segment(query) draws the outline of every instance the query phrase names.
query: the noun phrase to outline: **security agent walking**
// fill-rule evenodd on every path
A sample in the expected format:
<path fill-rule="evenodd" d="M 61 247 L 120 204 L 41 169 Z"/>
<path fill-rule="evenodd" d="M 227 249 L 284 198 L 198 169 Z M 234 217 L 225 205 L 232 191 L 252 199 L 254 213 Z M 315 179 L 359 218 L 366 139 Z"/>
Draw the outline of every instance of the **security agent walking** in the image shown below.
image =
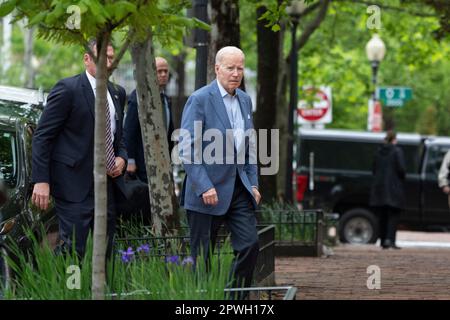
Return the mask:
<path fill-rule="evenodd" d="M 35 205 L 44 210 L 48 208 L 50 194 L 54 197 L 57 217 L 59 221 L 59 235 L 61 242 L 57 249 L 68 252 L 72 247 L 72 237 L 74 237 L 77 254 L 81 257 L 84 255 L 88 233 L 93 229 L 94 215 L 94 179 L 93 175 L 94 155 L 94 140 L 96 80 L 96 66 L 93 58 L 88 52 L 83 57 L 86 71 L 72 77 L 61 80 L 52 89 L 33 137 L 32 148 L 32 180 L 35 184 L 33 189 L 32 200 Z M 115 230 L 116 203 L 126 199 L 123 175 L 126 167 L 127 155 L 122 135 L 123 108 L 126 98 L 125 89 L 108 81 L 107 104 L 104 108 L 107 126 L 106 140 L 112 142 L 113 153 L 111 163 L 107 165 L 107 233 L 108 237 L 107 256 L 111 254 L 113 237 Z M 107 49 L 107 66 L 111 65 L 114 55 L 114 49 L 110 44 Z M 93 54 L 96 55 L 96 41 L 90 41 L 89 46 Z"/>
<path fill-rule="evenodd" d="M 450 209 L 450 155 L 450 149 L 445 155 L 444 157 L 439 171 L 438 178 L 439 187 L 442 189 L 443 193 L 448 195 L 448 199 L 449 207 Z"/>
<path fill-rule="evenodd" d="M 216 79 L 208 85 L 194 92 L 189 98 L 183 110 L 181 128 L 189 132 L 191 139 L 187 147 L 184 138 L 180 143 L 180 154 L 186 173 L 181 196 L 181 204 L 186 210 L 190 229 L 191 247 L 191 254 L 195 258 L 202 253 L 206 256 L 214 247 L 218 229 L 224 221 L 231 233 L 231 240 L 235 255 L 232 271 L 234 281 L 230 287 L 250 286 L 254 269 L 259 251 L 255 212 L 261 198 L 258 188 L 258 180 L 257 165 L 249 162 L 249 148 L 248 141 L 237 134 L 239 130 L 253 129 L 251 99 L 247 94 L 239 89 L 244 73 L 244 53 L 236 47 L 224 47 L 217 52 L 215 63 Z M 200 144 L 202 150 L 195 150 L 195 139 L 203 139 L 194 135 L 195 125 L 200 125 L 204 133 L 209 129 L 215 129 L 221 133 L 223 142 L 227 141 L 226 130 L 233 130 L 232 145 L 236 156 L 236 149 L 245 152 L 245 165 L 235 161 L 227 162 L 225 149 L 221 160 L 208 165 L 203 157 L 200 164 L 194 162 L 192 158 L 186 160 L 183 149 L 189 148 L 191 157 L 195 154 L 203 154 L 208 143 L 204 142 Z"/>
<path fill-rule="evenodd" d="M 394 249 L 401 249 L 396 244 L 396 237 L 397 225 L 401 210 L 405 205 L 405 189 L 404 184 L 406 173 L 403 151 L 397 145 L 396 133 L 392 131 L 388 131 L 385 138 L 385 142 L 378 150 L 376 154 L 373 166 L 373 180 L 370 197 L 370 205 L 376 207 L 379 218 L 379 228 L 380 244 L 383 249 L 393 248 Z"/>
<path fill-rule="evenodd" d="M 131 175 L 136 175 L 142 181 L 147 183 L 148 181 L 146 170 L 142 137 L 138 114 L 138 104 L 137 102 L 136 89 L 130 95 L 128 102 L 128 108 L 125 119 L 124 128 L 124 136 L 129 158 L 128 160 L 127 171 Z M 164 111 L 163 116 L 167 133 L 167 137 L 169 146 L 169 155 L 173 147 L 173 141 L 171 140 L 171 136 L 174 130 L 174 127 L 172 119 L 171 102 L 170 98 L 165 93 L 165 88 L 169 80 L 169 66 L 165 58 L 160 57 L 156 57 L 155 60 L 158 84 L 160 89 L 160 95 Z"/>

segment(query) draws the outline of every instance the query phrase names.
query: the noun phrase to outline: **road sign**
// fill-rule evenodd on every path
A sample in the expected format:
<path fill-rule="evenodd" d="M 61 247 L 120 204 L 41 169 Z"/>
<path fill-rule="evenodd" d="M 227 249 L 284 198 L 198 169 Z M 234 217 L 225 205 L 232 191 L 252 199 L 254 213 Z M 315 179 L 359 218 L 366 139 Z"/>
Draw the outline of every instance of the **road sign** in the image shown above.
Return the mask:
<path fill-rule="evenodd" d="M 378 87 L 376 91 L 376 98 L 382 102 L 382 105 L 390 107 L 399 107 L 403 106 L 406 101 L 412 99 L 412 89 L 407 87 Z"/>
<path fill-rule="evenodd" d="M 319 124 L 330 123 L 332 120 L 332 106 L 331 87 L 324 87 L 322 86 L 317 88 L 309 87 L 304 88 L 301 95 L 302 99 L 298 103 L 297 109 L 298 121 L 299 124 Z"/>
<path fill-rule="evenodd" d="M 368 123 L 367 121 L 368 126 L 367 127 L 368 131 L 377 132 L 381 132 L 382 130 L 382 107 L 380 101 L 373 101 L 373 99 L 369 99 L 368 106 Z"/>

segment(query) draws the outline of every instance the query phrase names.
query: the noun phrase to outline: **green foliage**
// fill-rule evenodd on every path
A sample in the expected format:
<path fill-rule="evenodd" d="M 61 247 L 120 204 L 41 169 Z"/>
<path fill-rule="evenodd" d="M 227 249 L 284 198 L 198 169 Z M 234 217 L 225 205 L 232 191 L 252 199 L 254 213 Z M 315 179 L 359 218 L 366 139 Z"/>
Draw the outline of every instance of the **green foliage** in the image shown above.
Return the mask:
<path fill-rule="evenodd" d="M 317 216 L 315 212 L 305 211 L 299 210 L 295 205 L 289 204 L 283 204 L 275 202 L 271 204 L 263 204 L 261 207 L 261 219 L 260 223 L 265 224 L 275 224 L 275 240 L 282 242 L 291 241 L 300 242 L 305 245 L 310 245 L 315 242 L 316 230 L 316 224 Z"/>
<path fill-rule="evenodd" d="M 192 263 L 188 260 L 181 264 L 183 257 L 171 256 L 166 259 L 155 254 L 156 248 L 150 247 L 146 251 L 131 247 L 134 252 L 128 263 L 123 260 L 120 251 L 115 250 L 115 257 L 108 262 L 107 271 L 107 284 L 106 299 L 144 299 L 148 300 L 159 299 L 169 300 L 174 299 L 222 299 L 226 298 L 224 290 L 229 278 L 233 256 L 230 254 L 212 255 L 210 267 L 207 272 L 202 256 L 198 257 L 197 267 L 193 268 Z M 80 262 L 73 249 L 72 253 L 55 255 L 53 251 L 45 241 L 41 242 L 32 233 L 28 232 L 31 242 L 31 247 L 29 251 L 24 251 L 15 243 L 11 243 L 10 248 L 14 258 L 7 258 L 8 263 L 15 273 L 14 281 L 9 288 L 2 288 L 5 299 L 56 300 L 72 300 L 91 299 L 92 253 L 92 240 L 90 236 L 87 243 L 87 251 L 85 256 Z M 69 266 L 80 266 L 80 288 L 71 289 L 66 284 L 72 282 L 70 278 L 74 273 L 68 270 Z M 231 252 L 230 244 L 226 243 L 223 252 Z M 134 225 L 133 230 L 139 233 L 139 227 Z M 145 239 L 151 243 L 151 238 Z M 40 232 L 45 235 L 44 230 Z M 145 243 L 143 239 L 141 245 Z"/>
<path fill-rule="evenodd" d="M 440 25 L 436 17 L 420 17 L 412 15 L 411 10 L 429 12 L 426 6 L 420 4 L 418 8 L 406 7 L 401 10 L 382 9 L 381 21 L 382 29 L 378 31 L 386 46 L 386 55 L 379 68 L 378 86 L 407 86 L 413 88 L 413 99 L 403 107 L 391 111 L 398 131 L 411 132 L 418 130 L 424 133 L 423 127 L 417 124 L 427 106 L 433 105 L 437 108 L 436 133 L 442 135 L 450 135 L 448 110 L 450 103 L 449 79 L 444 75 L 450 72 L 448 57 L 450 53 L 450 43 L 446 41 L 437 42 L 430 31 Z M 332 2 L 326 18 L 301 51 L 299 57 L 299 86 L 310 85 L 330 85 L 333 91 L 333 122 L 328 127 L 366 130 L 368 101 L 374 89 L 371 84 L 371 68 L 365 52 L 365 46 L 374 31 L 367 29 L 366 24 L 367 19 L 366 6 L 353 3 L 336 3 Z M 303 30 L 313 17 L 309 16 L 300 21 L 300 29 Z M 400 1 L 380 1 L 381 4 L 400 7 Z M 289 45 L 285 51 L 286 57 L 290 49 Z M 302 98 L 303 91 L 298 96 Z"/>

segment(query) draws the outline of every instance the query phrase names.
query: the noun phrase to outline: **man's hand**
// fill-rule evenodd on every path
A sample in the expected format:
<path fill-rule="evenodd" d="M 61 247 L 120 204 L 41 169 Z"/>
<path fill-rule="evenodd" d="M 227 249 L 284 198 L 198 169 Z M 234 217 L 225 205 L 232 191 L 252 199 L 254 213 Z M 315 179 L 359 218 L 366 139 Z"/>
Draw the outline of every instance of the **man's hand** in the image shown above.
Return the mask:
<path fill-rule="evenodd" d="M 211 188 L 202 194 L 203 201 L 205 205 L 210 205 L 214 206 L 218 204 L 218 196 L 215 188 Z"/>
<path fill-rule="evenodd" d="M 259 204 L 261 200 L 261 196 L 258 189 L 256 187 L 252 187 L 253 195 L 255 199 L 257 204 L 259 205 Z"/>
<path fill-rule="evenodd" d="M 127 172 L 131 174 L 135 173 L 137 169 L 137 168 L 136 164 L 128 164 L 127 168 Z"/>
<path fill-rule="evenodd" d="M 115 160 L 115 164 L 114 169 L 110 172 L 107 173 L 110 177 L 115 178 L 121 175 L 125 167 L 125 161 L 124 159 L 120 157 L 116 157 Z"/>
<path fill-rule="evenodd" d="M 450 186 L 444 186 L 442 189 L 445 194 L 450 194 Z"/>
<path fill-rule="evenodd" d="M 34 186 L 32 196 L 32 203 L 42 210 L 47 210 L 49 205 L 50 190 L 49 185 L 49 184 L 44 182 L 42 183 L 36 183 Z"/>

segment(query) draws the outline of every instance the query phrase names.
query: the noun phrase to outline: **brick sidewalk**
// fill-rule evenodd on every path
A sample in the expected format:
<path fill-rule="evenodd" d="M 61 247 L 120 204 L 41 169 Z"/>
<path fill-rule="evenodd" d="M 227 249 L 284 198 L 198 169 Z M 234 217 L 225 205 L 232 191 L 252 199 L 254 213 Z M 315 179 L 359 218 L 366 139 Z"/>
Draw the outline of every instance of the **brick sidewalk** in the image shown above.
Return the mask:
<path fill-rule="evenodd" d="M 403 248 L 402 250 L 382 250 L 378 247 L 373 245 L 358 246 L 346 245 L 341 245 L 333 249 L 334 254 L 326 258 L 296 257 L 276 257 L 276 285 L 292 284 L 298 288 L 297 299 L 301 300 L 312 299 L 450 299 L 450 249 Z M 367 289 L 367 282 L 369 275 L 366 268 L 371 265 L 376 265 L 380 267 L 381 273 L 381 289 Z"/>

